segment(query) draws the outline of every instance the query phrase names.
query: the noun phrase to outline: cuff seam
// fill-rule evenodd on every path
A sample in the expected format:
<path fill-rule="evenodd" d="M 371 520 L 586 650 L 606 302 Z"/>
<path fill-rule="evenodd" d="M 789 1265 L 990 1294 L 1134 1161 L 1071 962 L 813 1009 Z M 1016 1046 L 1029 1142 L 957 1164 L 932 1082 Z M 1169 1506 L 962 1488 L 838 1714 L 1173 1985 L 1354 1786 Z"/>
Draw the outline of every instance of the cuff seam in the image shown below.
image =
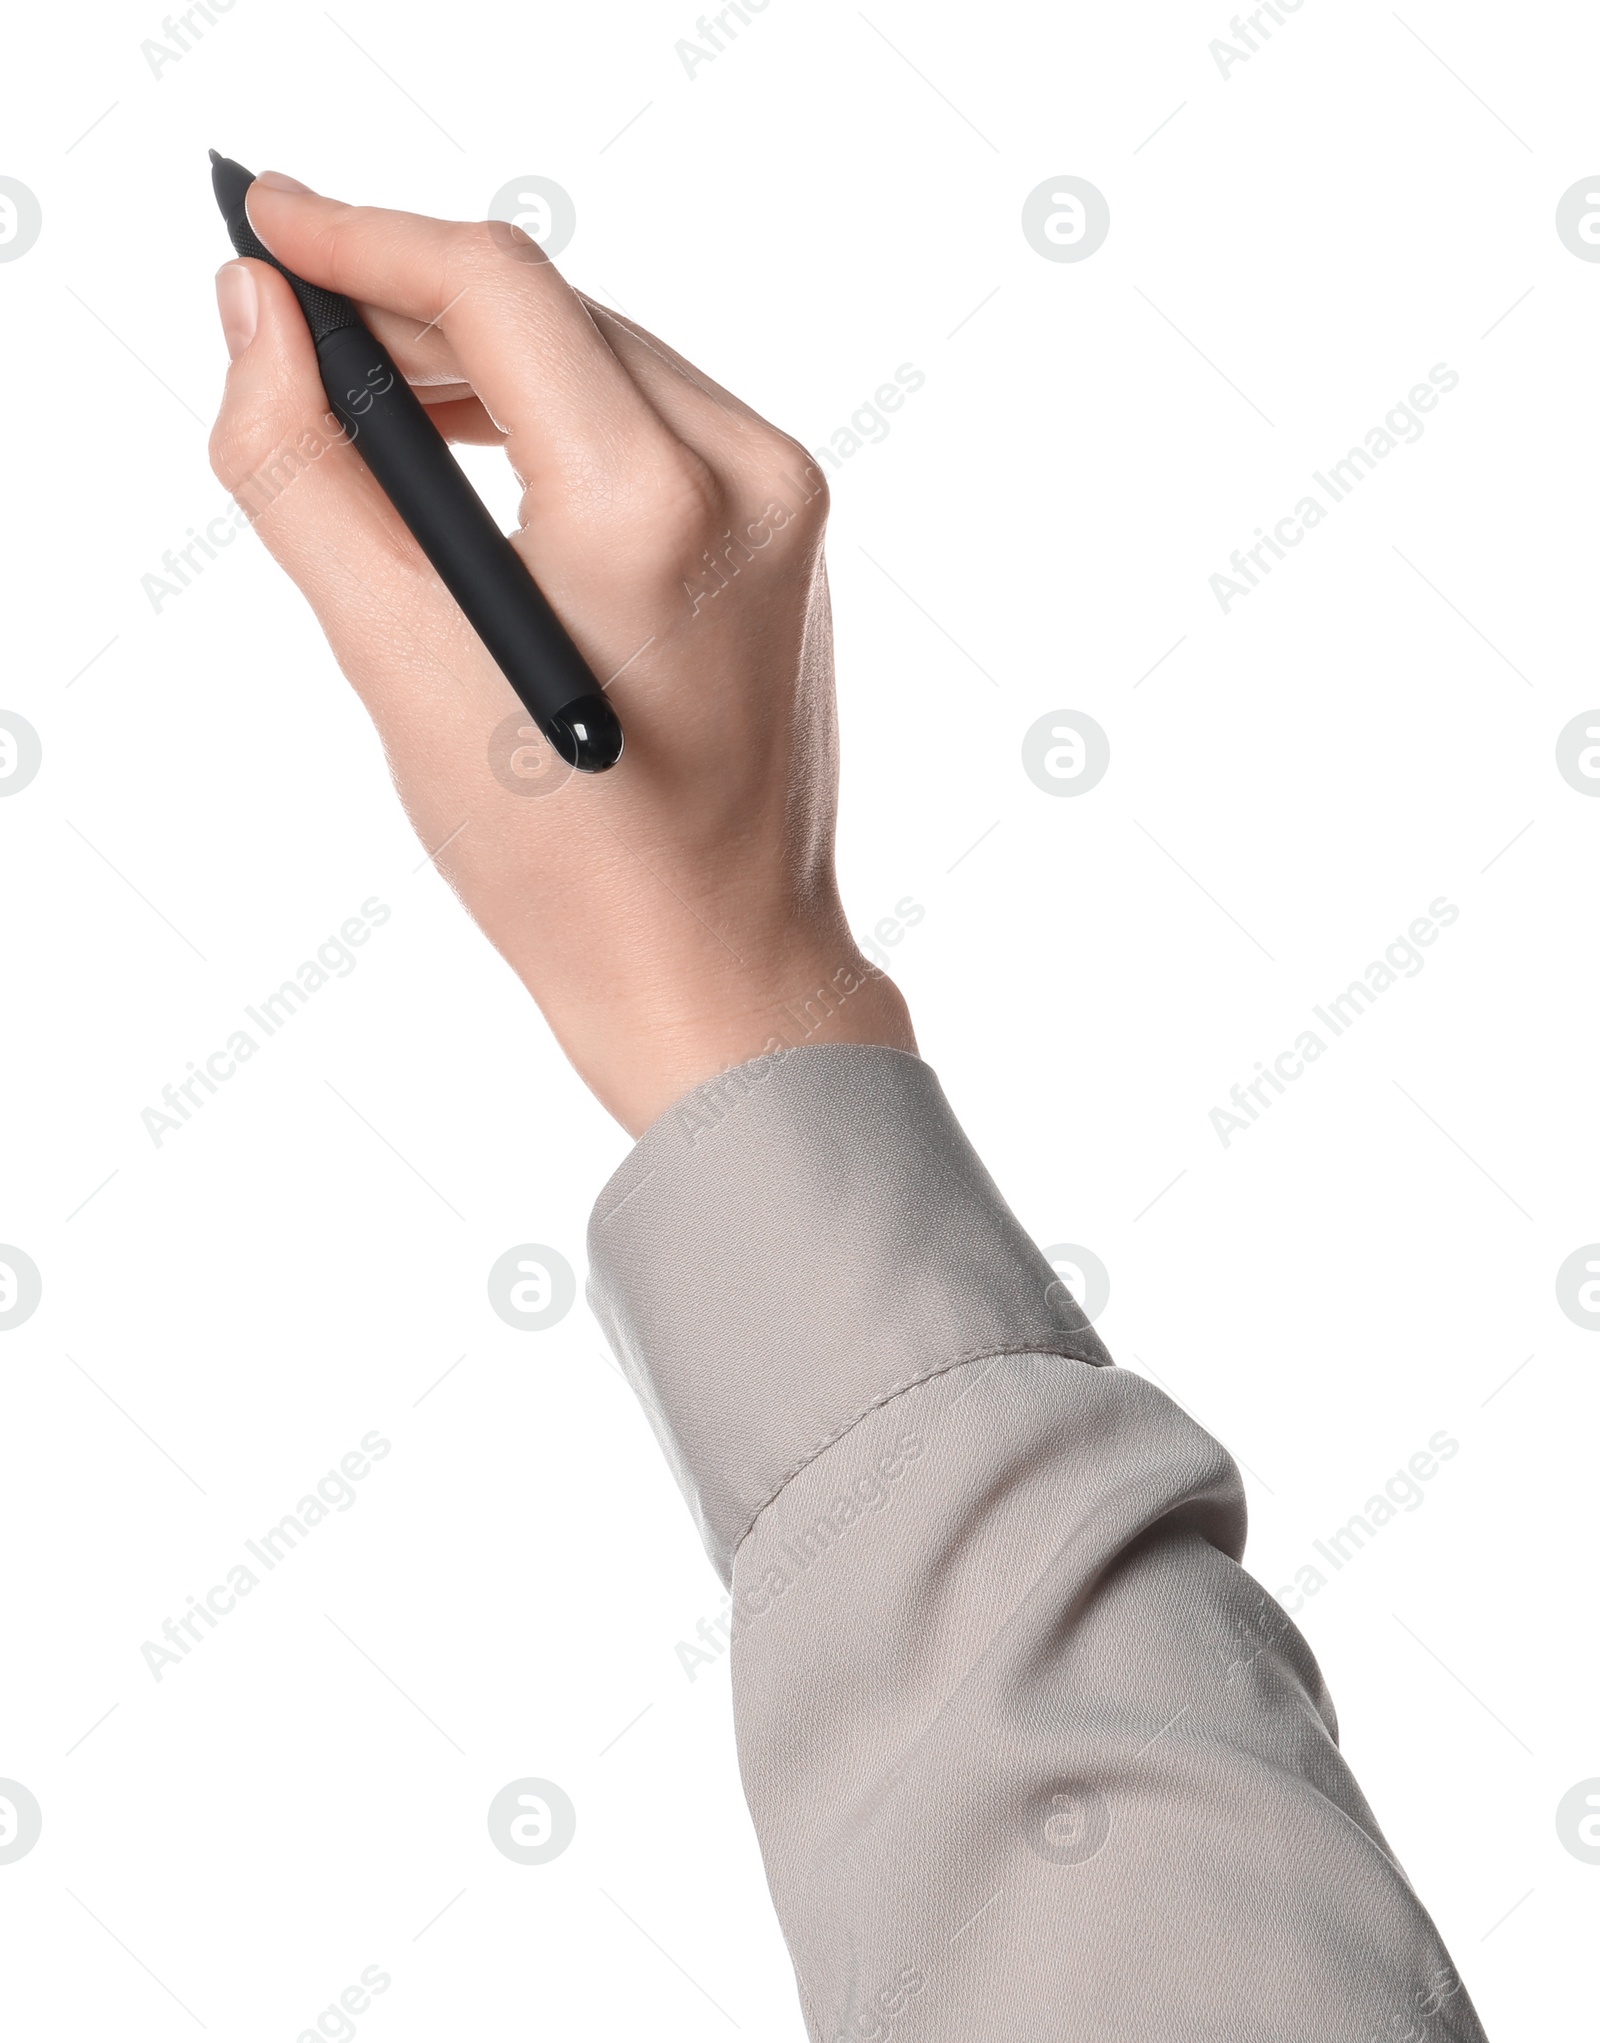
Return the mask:
<path fill-rule="evenodd" d="M 1089 1368 L 1115 1368 L 1109 1356 L 1103 1363 L 1066 1350 L 1057 1342 L 1022 1340 L 989 1342 L 922 1371 L 880 1392 L 797 1461 L 760 1503 L 728 1552 L 728 1573 L 731 1580 L 740 1549 L 761 1518 L 803 1470 L 856 1429 L 869 1416 L 910 1391 L 951 1372 L 982 1361 L 1026 1355 L 1050 1356 Z"/>

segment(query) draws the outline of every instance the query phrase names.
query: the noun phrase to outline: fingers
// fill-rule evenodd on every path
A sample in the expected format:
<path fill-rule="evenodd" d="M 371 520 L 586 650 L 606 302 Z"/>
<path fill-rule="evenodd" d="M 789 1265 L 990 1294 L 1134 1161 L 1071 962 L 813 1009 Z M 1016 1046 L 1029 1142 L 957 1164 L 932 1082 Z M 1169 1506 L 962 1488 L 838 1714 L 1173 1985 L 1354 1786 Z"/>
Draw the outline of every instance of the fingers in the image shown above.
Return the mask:
<path fill-rule="evenodd" d="M 737 450 L 739 417 L 758 430 L 767 430 L 756 414 L 722 392 L 641 329 L 634 328 L 582 293 L 577 294 L 600 336 L 667 431 L 708 458 Z M 502 445 L 507 440 L 475 393 L 451 342 L 438 323 L 420 330 L 415 319 L 363 302 L 358 308 L 365 323 L 384 344 L 416 394 L 448 437 Z M 477 417 L 452 406 L 475 406 Z"/>
<path fill-rule="evenodd" d="M 707 411 L 766 438 L 790 439 L 754 409 L 629 316 L 602 305 L 580 291 L 579 296 L 615 353 L 648 392 L 683 401 L 682 392 L 691 390 L 699 400 L 693 415 L 702 417 Z M 789 441 L 801 453 L 798 442 Z"/>
<path fill-rule="evenodd" d="M 364 323 L 382 342 L 443 435 L 453 442 L 506 446 L 506 437 L 472 389 L 446 337 L 437 325 L 421 330 L 413 319 L 362 303 L 358 308 Z"/>
<path fill-rule="evenodd" d="M 425 391 L 418 391 L 433 422 L 447 441 L 504 447 L 507 439 L 474 396 L 452 392 L 440 397 Z M 455 386 L 455 392 L 464 391 L 464 386 Z"/>
<path fill-rule="evenodd" d="M 404 213 L 348 206 L 302 191 L 276 188 L 269 175 L 251 185 L 247 201 L 252 227 L 288 269 L 317 284 L 441 332 L 458 367 L 505 436 L 513 463 L 523 477 L 554 474 L 585 492 L 619 486 L 634 463 L 665 435 L 660 422 L 598 331 L 587 309 L 536 245 L 501 223 L 455 224 Z"/>
<path fill-rule="evenodd" d="M 813 517 L 826 506 L 826 487 L 809 450 L 634 320 L 579 294 L 603 337 L 665 425 L 684 446 L 692 450 L 721 479 L 731 500 L 753 509 L 791 501 L 813 505 Z"/>
<path fill-rule="evenodd" d="M 502 222 L 471 227 L 338 205 L 268 173 L 252 187 L 249 204 L 265 238 L 276 207 L 282 214 L 280 254 L 291 269 L 357 297 L 362 314 L 448 437 L 458 441 L 505 445 L 523 476 L 540 472 L 520 422 L 534 417 L 555 433 L 554 394 L 541 385 L 535 406 L 525 379 L 532 352 L 542 346 L 570 356 L 569 384 L 591 407 L 567 427 L 582 440 L 588 465 L 620 426 L 645 431 L 650 420 L 716 467 L 807 465 L 803 447 L 637 322 L 568 287 L 532 242 L 514 239 Z M 511 378 L 512 393 L 476 384 L 475 360 Z M 540 323 L 518 349 L 516 328 L 533 306 Z M 490 316 L 492 345 L 484 351 L 485 317 Z"/>

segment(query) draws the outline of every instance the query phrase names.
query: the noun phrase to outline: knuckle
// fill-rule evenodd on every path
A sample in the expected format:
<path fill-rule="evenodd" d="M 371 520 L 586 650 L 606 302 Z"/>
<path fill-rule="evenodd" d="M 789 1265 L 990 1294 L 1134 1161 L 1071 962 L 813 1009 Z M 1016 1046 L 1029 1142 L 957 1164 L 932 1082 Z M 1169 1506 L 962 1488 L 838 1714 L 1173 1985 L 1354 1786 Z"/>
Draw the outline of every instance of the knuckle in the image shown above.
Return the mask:
<path fill-rule="evenodd" d="M 798 474 L 799 485 L 805 494 L 796 516 L 796 523 L 802 531 L 812 535 L 819 533 L 826 524 L 831 506 L 831 490 L 825 475 L 808 454 L 801 450 L 801 464 Z"/>
<path fill-rule="evenodd" d="M 728 501 L 721 482 L 709 463 L 688 447 L 675 443 L 655 447 L 631 464 L 626 472 L 623 522 L 627 526 L 629 547 L 646 574 L 674 573 L 685 556 L 697 554 L 712 543 L 728 520 Z"/>
<path fill-rule="evenodd" d="M 443 223 L 437 231 L 432 251 L 435 291 L 441 311 L 455 291 L 503 266 L 504 253 L 494 239 L 495 222 L 487 221 Z"/>
<path fill-rule="evenodd" d="M 563 528 L 574 546 L 600 557 L 622 551 L 630 564 L 630 573 L 642 583 L 659 587 L 676 581 L 689 563 L 714 543 L 729 514 L 722 485 L 712 467 L 692 450 L 653 432 L 640 444 L 613 444 L 603 459 L 593 443 L 569 450 L 560 465 L 527 480 L 522 494 L 519 523 L 526 530 Z"/>
<path fill-rule="evenodd" d="M 507 232 L 505 222 L 486 220 L 450 223 L 443 238 L 443 245 L 447 258 L 468 265 L 499 263 L 510 248 L 517 244 Z M 537 249 L 537 245 L 529 240 L 528 247 Z"/>
<path fill-rule="evenodd" d="M 440 223 L 432 250 L 429 312 L 434 319 L 442 322 L 450 309 L 468 290 L 514 292 L 523 287 L 519 270 L 546 259 L 537 244 L 525 238 L 517 242 L 512 229 L 498 220 Z"/>
<path fill-rule="evenodd" d="M 647 583 L 665 589 L 700 571 L 697 565 L 719 541 L 719 535 L 732 516 L 732 507 L 715 469 L 692 448 L 672 443 L 654 450 L 627 478 L 627 547 Z"/>
<path fill-rule="evenodd" d="M 743 492 L 765 507 L 779 533 L 795 539 L 813 539 L 826 524 L 831 501 L 827 479 L 812 453 L 794 438 L 772 428 L 757 435 L 742 464 Z"/>
<path fill-rule="evenodd" d="M 689 536 L 709 528 L 715 529 L 726 513 L 726 496 L 720 480 L 710 464 L 691 447 L 676 442 L 654 451 L 642 465 L 639 477 L 639 498 L 652 522 Z"/>

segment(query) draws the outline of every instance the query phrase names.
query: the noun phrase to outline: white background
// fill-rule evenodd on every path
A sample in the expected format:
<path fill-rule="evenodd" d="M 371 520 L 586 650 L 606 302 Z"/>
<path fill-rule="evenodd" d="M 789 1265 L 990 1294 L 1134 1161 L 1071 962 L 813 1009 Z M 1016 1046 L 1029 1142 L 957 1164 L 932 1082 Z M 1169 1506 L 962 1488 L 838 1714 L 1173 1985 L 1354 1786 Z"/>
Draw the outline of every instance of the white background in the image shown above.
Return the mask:
<path fill-rule="evenodd" d="M 1600 1231 L 1595 1185 L 1595 801 L 1556 774 L 1556 733 L 1600 701 L 1593 636 L 1599 272 L 1556 238 L 1556 200 L 1595 169 L 1600 22 L 1586 9 L 1311 0 L 1224 81 L 1207 47 L 1226 19 L 1188 7 L 946 9 L 776 0 L 691 80 L 673 46 L 695 23 L 661 0 L 567 8 L 241 1 L 156 78 L 139 44 L 162 33 L 152 5 L 26 10 L 8 28 L 0 169 L 39 195 L 43 236 L 0 274 L 7 483 L 0 501 L 8 638 L 0 701 L 41 733 L 43 770 L 0 810 L 6 872 L 6 1159 L 0 1228 L 44 1273 L 40 1310 L 0 1341 L 5 1597 L 0 1766 L 43 1806 L 40 1844 L 0 1873 L 1 1998 L 18 2036 L 294 2039 L 370 1964 L 393 1983 L 356 2021 L 360 2036 L 800 2036 L 801 2020 L 736 1780 L 724 1660 L 689 1681 L 676 1648 L 723 1599 L 646 1427 L 582 1302 L 551 1332 L 515 1333 L 488 1310 L 486 1270 L 511 1244 L 550 1243 L 581 1272 L 588 1204 L 627 1149 L 408 833 L 367 725 L 297 594 L 248 535 L 157 613 L 140 581 L 225 503 L 204 452 L 224 365 L 210 278 L 227 251 L 206 178 L 208 145 L 343 196 L 474 218 L 510 178 L 556 178 L 579 212 L 563 264 L 814 447 L 908 361 L 927 382 L 833 477 L 846 901 L 863 934 L 909 896 L 926 911 L 893 957 L 924 1045 L 984 1158 L 1037 1240 L 1090 1245 L 1112 1273 L 1102 1333 L 1123 1364 L 1153 1373 L 1248 1464 L 1254 1572 L 1275 1589 L 1442 1427 L 1460 1452 L 1303 1610 L 1358 1776 L 1499 2043 L 1574 2032 L 1590 2008 L 1595 1869 L 1557 1842 L 1558 1798 L 1595 1774 L 1592 1512 L 1598 1342 L 1558 1309 L 1555 1270 Z M 393 914 L 339 979 L 159 1149 L 139 1115 L 371 895 Z M 328 1522 L 158 1685 L 139 1651 L 373 1427 L 393 1448 Z M 1207 581 L 1440 362 L 1460 386 L 1260 588 L 1224 615 Z M 1460 919 L 1290 1092 L 1225 1148 L 1207 1117 L 1441 894 Z M 576 1843 L 547 1867 L 514 1866 L 488 1840 L 490 1795 L 525 1774 L 558 1781 L 578 1808 Z M 1022 732 L 1054 709 L 1087 711 L 1110 734 L 1111 771 L 1090 795 L 1052 800 L 1021 772 Z M 1087 262 L 1044 261 L 1019 229 L 1025 195 L 1066 172 L 1106 193 L 1111 236 Z"/>

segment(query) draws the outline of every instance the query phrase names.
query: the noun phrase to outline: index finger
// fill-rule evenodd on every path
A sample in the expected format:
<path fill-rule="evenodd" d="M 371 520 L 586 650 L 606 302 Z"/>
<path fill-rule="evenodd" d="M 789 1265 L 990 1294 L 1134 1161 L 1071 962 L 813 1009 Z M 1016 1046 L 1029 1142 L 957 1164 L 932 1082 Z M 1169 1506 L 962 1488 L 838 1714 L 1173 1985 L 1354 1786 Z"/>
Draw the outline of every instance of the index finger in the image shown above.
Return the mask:
<path fill-rule="evenodd" d="M 620 478 L 666 430 L 595 327 L 588 311 L 536 243 L 501 222 L 457 223 L 386 209 L 348 206 L 267 175 L 253 182 L 246 199 L 251 225 L 273 255 L 304 280 L 441 329 L 476 392 L 507 439 L 508 452 L 521 477 L 557 470 L 588 490 L 608 472 Z"/>

